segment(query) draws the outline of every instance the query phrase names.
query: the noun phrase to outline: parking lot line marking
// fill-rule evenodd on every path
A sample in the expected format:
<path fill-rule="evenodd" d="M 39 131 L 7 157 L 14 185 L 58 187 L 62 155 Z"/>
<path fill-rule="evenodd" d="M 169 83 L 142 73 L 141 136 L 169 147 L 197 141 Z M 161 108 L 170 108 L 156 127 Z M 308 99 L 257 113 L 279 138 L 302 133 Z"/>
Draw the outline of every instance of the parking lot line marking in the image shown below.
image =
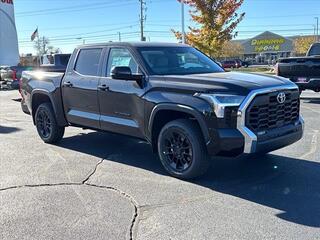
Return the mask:
<path fill-rule="evenodd" d="M 311 144 L 311 148 L 310 151 L 309 151 L 300 157 L 301 158 L 303 159 L 312 154 L 316 153 L 317 149 L 318 137 L 319 130 L 314 130 L 315 132 L 312 138 Z"/>

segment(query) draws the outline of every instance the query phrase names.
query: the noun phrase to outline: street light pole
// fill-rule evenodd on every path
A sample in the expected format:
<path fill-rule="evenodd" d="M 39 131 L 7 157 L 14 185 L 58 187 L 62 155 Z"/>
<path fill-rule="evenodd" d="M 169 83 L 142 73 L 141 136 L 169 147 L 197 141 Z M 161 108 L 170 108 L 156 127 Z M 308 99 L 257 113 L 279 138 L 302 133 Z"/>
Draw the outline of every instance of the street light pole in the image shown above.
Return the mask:
<path fill-rule="evenodd" d="M 121 42 L 121 32 L 118 32 L 118 41 Z"/>
<path fill-rule="evenodd" d="M 146 11 L 146 4 L 145 0 L 139 0 L 140 2 L 140 27 L 141 41 L 145 41 L 146 39 L 144 35 L 144 22 L 146 19 L 144 12 Z"/>
<path fill-rule="evenodd" d="M 182 29 L 182 43 L 184 44 L 186 43 L 185 30 L 185 21 L 184 6 L 184 2 L 185 1 L 181 0 L 181 13 Z"/>

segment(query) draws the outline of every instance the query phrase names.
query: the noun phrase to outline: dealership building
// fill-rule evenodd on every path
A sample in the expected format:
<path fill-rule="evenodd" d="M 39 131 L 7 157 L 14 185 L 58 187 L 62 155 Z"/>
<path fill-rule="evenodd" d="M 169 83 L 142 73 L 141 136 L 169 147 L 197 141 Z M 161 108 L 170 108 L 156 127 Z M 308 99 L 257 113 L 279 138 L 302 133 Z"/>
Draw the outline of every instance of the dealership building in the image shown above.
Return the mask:
<path fill-rule="evenodd" d="M 286 37 L 273 33 L 269 31 L 266 31 L 250 39 L 242 40 L 235 40 L 234 42 L 240 43 L 242 46 L 245 54 L 241 58 L 248 61 L 256 63 L 270 63 L 275 61 L 280 58 L 293 56 L 294 51 L 294 40 L 301 36 Z"/>

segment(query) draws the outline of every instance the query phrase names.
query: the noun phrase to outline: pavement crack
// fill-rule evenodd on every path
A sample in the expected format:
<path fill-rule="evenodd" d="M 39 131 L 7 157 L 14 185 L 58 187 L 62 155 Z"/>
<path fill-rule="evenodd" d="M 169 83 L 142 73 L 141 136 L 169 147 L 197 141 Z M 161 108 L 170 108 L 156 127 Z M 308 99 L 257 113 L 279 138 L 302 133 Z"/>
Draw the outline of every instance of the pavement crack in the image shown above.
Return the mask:
<path fill-rule="evenodd" d="M 47 183 L 41 184 L 20 185 L 12 186 L 0 189 L 0 192 L 11 190 L 26 188 L 50 187 L 61 186 L 86 186 L 98 188 L 107 190 L 112 191 L 122 196 L 128 200 L 130 202 L 134 209 L 134 213 L 131 222 L 129 230 L 129 239 L 132 240 L 135 238 L 135 230 L 137 226 L 139 214 L 139 206 L 135 199 L 130 195 L 123 191 L 114 187 L 108 186 L 97 185 L 89 183 L 88 182 L 90 179 L 96 172 L 99 166 L 99 165 L 103 163 L 104 159 L 101 159 L 95 166 L 91 173 L 82 181 L 81 182 L 59 183 L 45 184 Z"/>
<path fill-rule="evenodd" d="M 86 179 L 82 181 L 82 184 L 85 185 L 92 187 L 94 187 L 104 189 L 111 191 L 113 191 L 127 199 L 132 205 L 134 209 L 134 213 L 132 218 L 131 223 L 129 230 L 129 239 L 132 240 L 135 238 L 135 231 L 138 222 L 139 212 L 139 206 L 138 204 L 132 196 L 121 190 L 114 187 L 108 186 L 97 185 L 89 183 L 88 183 L 90 179 L 96 172 L 100 164 L 101 165 L 103 163 L 104 159 L 101 159 L 96 165 L 94 169 L 88 176 Z"/>
<path fill-rule="evenodd" d="M 99 165 L 103 163 L 104 159 L 101 159 L 96 165 L 94 169 L 82 182 L 82 184 L 86 184 L 89 180 L 96 172 L 99 166 Z"/>
<path fill-rule="evenodd" d="M 0 192 L 10 190 L 25 188 L 29 188 L 46 187 L 63 186 L 80 186 L 84 184 L 78 183 L 54 183 L 52 184 L 38 184 L 22 185 L 12 186 L 5 188 L 0 189 Z"/>
<path fill-rule="evenodd" d="M 114 187 L 97 185 L 93 184 L 86 183 L 84 184 L 93 187 L 95 187 L 109 190 L 113 191 L 121 195 L 131 202 L 134 208 L 134 214 L 132 218 L 130 227 L 129 232 L 130 240 L 133 240 L 135 237 L 135 230 L 137 227 L 139 215 L 140 208 L 138 204 L 134 198 L 130 195 L 125 192 L 118 189 Z"/>

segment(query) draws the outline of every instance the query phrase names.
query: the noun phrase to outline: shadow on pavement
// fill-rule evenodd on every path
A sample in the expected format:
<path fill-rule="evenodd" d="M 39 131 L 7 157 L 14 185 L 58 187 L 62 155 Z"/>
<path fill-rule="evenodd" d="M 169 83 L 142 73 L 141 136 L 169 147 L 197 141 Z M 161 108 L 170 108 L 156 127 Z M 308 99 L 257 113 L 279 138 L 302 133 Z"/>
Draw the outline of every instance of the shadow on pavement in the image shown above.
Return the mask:
<path fill-rule="evenodd" d="M 199 179 L 191 182 L 200 186 L 247 200 L 252 202 L 283 211 L 278 217 L 287 221 L 312 227 L 320 227 L 320 163 L 274 155 L 266 155 L 266 156 L 247 159 L 217 159 L 206 175 Z M 168 175 L 163 169 L 160 162 L 151 151 L 151 147 L 147 144 L 138 140 L 122 136 L 104 133 L 94 133 L 84 134 L 66 138 L 58 146 L 92 155 L 97 157 L 151 171 L 163 175 Z"/>
<path fill-rule="evenodd" d="M 11 99 L 16 102 L 21 102 L 22 100 L 22 98 L 14 98 L 16 99 Z"/>
<path fill-rule="evenodd" d="M 0 134 L 9 134 L 15 132 L 22 130 L 21 129 L 13 127 L 9 127 L 1 126 L 0 124 Z"/>

